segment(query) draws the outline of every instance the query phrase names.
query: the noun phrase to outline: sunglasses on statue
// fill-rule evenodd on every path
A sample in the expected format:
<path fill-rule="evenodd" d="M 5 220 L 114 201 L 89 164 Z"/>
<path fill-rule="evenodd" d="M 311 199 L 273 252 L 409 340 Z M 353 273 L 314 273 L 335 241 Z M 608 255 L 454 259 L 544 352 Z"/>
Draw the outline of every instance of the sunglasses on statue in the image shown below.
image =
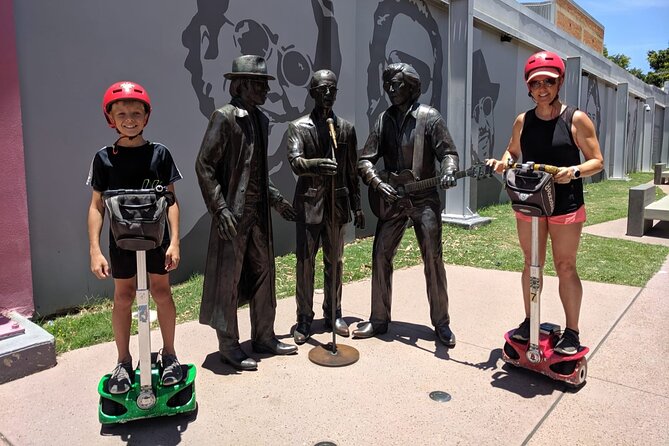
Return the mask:
<path fill-rule="evenodd" d="M 529 87 L 534 90 L 539 88 L 543 86 L 551 87 L 557 84 L 557 79 L 553 78 L 546 78 L 548 79 L 540 80 L 534 80 L 529 82 Z"/>

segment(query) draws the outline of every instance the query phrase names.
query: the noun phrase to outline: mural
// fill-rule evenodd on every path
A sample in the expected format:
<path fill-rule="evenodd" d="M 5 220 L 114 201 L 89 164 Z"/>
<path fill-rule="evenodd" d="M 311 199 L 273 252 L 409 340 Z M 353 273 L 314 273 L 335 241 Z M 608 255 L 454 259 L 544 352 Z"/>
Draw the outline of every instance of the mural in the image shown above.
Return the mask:
<path fill-rule="evenodd" d="M 481 160 L 493 157 L 493 152 L 495 145 L 495 133 L 494 110 L 499 95 L 500 84 L 491 82 L 483 53 L 480 49 L 473 52 L 472 83 L 472 110 L 471 135 L 472 149 Z"/>
<path fill-rule="evenodd" d="M 506 146 L 498 148 L 499 155 L 495 153 L 495 125 L 494 114 L 498 99 L 500 87 L 500 83 L 495 83 L 491 81 L 484 53 L 480 48 L 473 52 L 472 63 L 472 99 L 471 122 L 471 149 L 473 154 L 481 160 L 501 156 Z M 503 190 L 502 176 L 495 175 L 491 177 L 482 179 L 476 186 L 478 204 L 482 206 L 498 202 L 501 195 L 507 195 Z M 501 142 L 505 144 L 506 140 Z"/>
<path fill-rule="evenodd" d="M 338 75 L 341 69 L 341 52 L 339 46 L 338 27 L 331 0 L 285 0 L 281 3 L 283 14 L 261 1 L 239 0 L 198 0 L 197 5 L 198 9 L 182 35 L 182 43 L 189 50 L 184 65 L 191 74 L 191 84 L 199 103 L 199 110 L 207 120 L 212 112 L 229 101 L 228 82 L 222 75 L 229 71 L 234 58 L 243 54 L 256 54 L 266 58 L 269 73 L 277 78 L 271 82 L 267 101 L 261 110 L 270 118 L 269 169 L 276 184 L 291 186 L 292 173 L 286 164 L 285 143 L 285 132 L 289 122 L 303 115 L 313 108 L 313 102 L 306 88 L 313 72 L 327 67 Z M 282 192 L 292 194 L 293 180 L 291 190 Z M 292 18 L 287 20 L 286 13 Z"/>
<path fill-rule="evenodd" d="M 381 76 L 386 66 L 392 63 L 403 62 L 412 65 L 420 76 L 422 87 L 419 102 L 429 104 L 442 111 L 442 69 L 444 62 L 444 54 L 441 36 L 438 25 L 429 8 L 424 0 L 381 0 L 373 14 L 373 33 L 369 48 L 370 61 L 367 70 L 368 121 L 370 129 L 379 116 L 390 104 L 382 87 Z"/>
<path fill-rule="evenodd" d="M 590 118 L 594 124 L 597 136 L 603 146 L 601 132 L 602 114 L 602 108 L 600 99 L 598 79 L 595 76 L 589 75 L 585 95 L 585 99 L 582 103 L 584 104 L 584 111 Z"/>
<path fill-rule="evenodd" d="M 334 15 L 333 0 L 283 0 L 280 9 L 267 7 L 264 1 L 240 0 L 198 0 L 196 13 L 182 34 L 182 42 L 188 51 L 184 64 L 191 76 L 191 85 L 198 100 L 200 112 L 207 120 L 213 111 L 229 102 L 228 82 L 222 75 L 230 71 L 232 60 L 242 54 L 255 54 L 265 57 L 269 73 L 277 78 L 271 82 L 266 103 L 260 108 L 270 118 L 268 153 L 268 167 L 271 180 L 291 202 L 297 180 L 287 163 L 286 146 L 286 134 L 288 123 L 313 109 L 313 100 L 306 89 L 313 72 L 326 67 L 339 76 L 342 60 L 339 42 L 339 27 Z M 286 237 L 276 237 L 276 254 L 282 254 L 293 248 L 294 228 L 291 223 L 276 219 L 275 232 Z M 203 227 L 208 227 L 208 216 L 204 215 L 196 225 L 195 232 L 200 234 Z"/>
<path fill-rule="evenodd" d="M 636 170 L 635 160 L 637 159 L 637 153 L 639 149 L 637 135 L 639 107 L 640 101 L 631 95 L 628 102 L 627 126 L 626 145 L 627 151 L 626 168 L 623 172 L 635 172 Z"/>

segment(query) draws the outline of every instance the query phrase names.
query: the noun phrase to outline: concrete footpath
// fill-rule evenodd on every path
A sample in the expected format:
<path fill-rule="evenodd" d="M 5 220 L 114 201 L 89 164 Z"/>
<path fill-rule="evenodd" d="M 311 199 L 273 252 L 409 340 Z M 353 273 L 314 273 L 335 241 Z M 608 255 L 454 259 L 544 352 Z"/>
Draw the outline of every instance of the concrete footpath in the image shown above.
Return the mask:
<path fill-rule="evenodd" d="M 447 265 L 452 325 L 458 345 L 450 351 L 437 343 L 429 319 L 422 266 L 394 272 L 393 319 L 389 332 L 378 338 L 359 340 L 338 338 L 339 343 L 357 348 L 361 356 L 356 364 L 340 368 L 325 368 L 309 361 L 308 353 L 317 344 L 331 341 L 331 333 L 324 332 L 321 319 L 313 324 L 318 333 L 293 356 L 279 357 L 251 354 L 260 359 L 258 371 L 238 373 L 218 360 L 216 335 L 211 328 L 192 322 L 177 326 L 177 346 L 182 363 L 195 363 L 198 373 L 196 384 L 198 410 L 191 415 L 139 421 L 108 427 L 97 423 L 97 385 L 101 376 L 112 369 L 116 354 L 113 342 L 61 354 L 56 367 L 0 386 L 0 444 L 19 445 L 312 445 L 328 441 L 335 445 L 555 444 L 609 445 L 614 444 L 669 445 L 669 375 L 666 368 L 669 355 L 669 304 L 669 258 L 644 288 L 585 282 L 581 322 L 582 342 L 590 347 L 587 384 L 576 392 L 543 376 L 506 365 L 501 359 L 504 332 L 516 326 L 522 319 L 519 273 Z M 370 280 L 344 285 L 344 315 L 351 324 L 369 317 Z M 542 320 L 564 324 L 555 278 L 546 276 L 542 298 Z M 289 342 L 295 316 L 294 297 L 278 301 L 276 333 Z M 250 352 L 249 310 L 238 312 L 243 348 Z M 431 391 L 449 392 L 452 400 L 440 403 L 428 398 Z M 153 346 L 160 346 L 158 331 L 153 331 Z M 315 308 L 320 308 L 323 295 L 316 295 Z"/>

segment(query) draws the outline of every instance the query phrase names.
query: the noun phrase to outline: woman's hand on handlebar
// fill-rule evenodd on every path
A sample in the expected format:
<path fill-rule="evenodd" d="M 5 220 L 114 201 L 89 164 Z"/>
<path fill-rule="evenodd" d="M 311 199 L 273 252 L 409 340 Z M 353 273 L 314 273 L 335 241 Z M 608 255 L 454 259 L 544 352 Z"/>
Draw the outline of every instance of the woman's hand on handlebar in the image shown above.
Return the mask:
<path fill-rule="evenodd" d="M 574 179 L 573 170 L 569 167 L 560 167 L 558 172 L 554 176 L 554 181 L 559 184 L 566 184 L 570 182 Z"/>
<path fill-rule="evenodd" d="M 486 159 L 486 165 L 491 166 L 494 172 L 501 174 L 502 174 L 507 167 L 507 163 L 501 161 L 496 159 Z"/>

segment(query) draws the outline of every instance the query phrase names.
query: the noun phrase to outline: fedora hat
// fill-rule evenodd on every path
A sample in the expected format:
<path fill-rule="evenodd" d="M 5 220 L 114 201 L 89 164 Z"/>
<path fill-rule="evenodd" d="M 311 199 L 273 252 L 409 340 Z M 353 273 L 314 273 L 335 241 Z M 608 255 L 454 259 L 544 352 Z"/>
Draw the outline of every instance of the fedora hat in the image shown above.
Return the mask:
<path fill-rule="evenodd" d="M 472 98 L 474 104 L 484 97 L 490 97 L 495 105 L 498 98 L 500 86 L 500 84 L 491 82 L 485 59 L 481 50 L 476 50 L 473 54 L 473 59 L 472 80 L 473 84 L 472 91 Z"/>
<path fill-rule="evenodd" d="M 231 79 L 243 77 L 247 77 L 260 78 L 274 81 L 275 77 L 267 74 L 267 69 L 265 59 L 262 57 L 254 55 L 244 55 L 234 59 L 232 65 L 232 71 L 223 75 L 227 79 Z"/>

